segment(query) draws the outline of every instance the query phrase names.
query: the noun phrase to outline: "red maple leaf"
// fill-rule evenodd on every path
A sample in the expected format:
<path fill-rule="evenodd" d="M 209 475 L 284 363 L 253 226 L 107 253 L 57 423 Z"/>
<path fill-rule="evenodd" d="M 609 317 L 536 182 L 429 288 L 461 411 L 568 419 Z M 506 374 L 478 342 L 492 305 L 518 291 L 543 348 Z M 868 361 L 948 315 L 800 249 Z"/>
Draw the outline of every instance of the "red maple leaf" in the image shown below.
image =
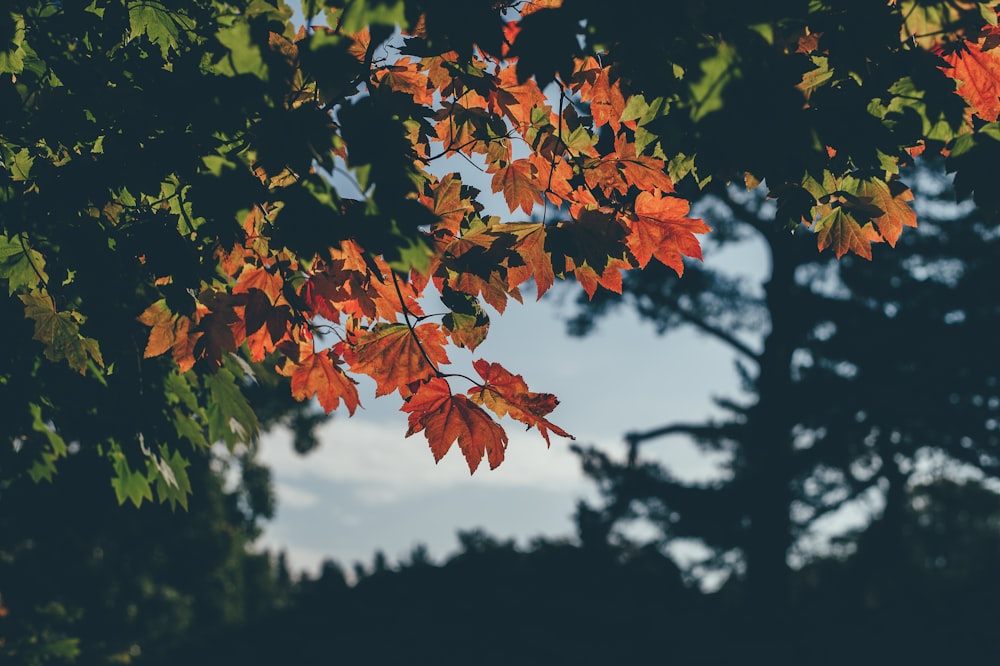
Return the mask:
<path fill-rule="evenodd" d="M 543 418 L 555 409 L 559 402 L 553 394 L 530 392 L 521 375 L 514 375 L 496 363 L 489 363 L 481 359 L 474 362 L 474 367 L 486 384 L 482 387 L 476 387 L 468 391 L 474 403 L 486 406 L 500 417 L 508 416 L 525 424 L 530 428 L 535 426 L 550 447 L 549 431 L 566 438 L 575 439 L 572 435 Z"/>
<path fill-rule="evenodd" d="M 400 410 L 409 413 L 409 427 L 407 436 L 423 431 L 436 461 L 440 461 L 456 439 L 470 469 L 470 473 L 474 473 L 484 456 L 488 457 L 490 468 L 494 469 L 502 463 L 508 439 L 503 429 L 483 410 L 463 395 L 453 395 L 446 380 L 439 378 L 434 378 L 419 387 L 411 398 L 405 402 Z"/>

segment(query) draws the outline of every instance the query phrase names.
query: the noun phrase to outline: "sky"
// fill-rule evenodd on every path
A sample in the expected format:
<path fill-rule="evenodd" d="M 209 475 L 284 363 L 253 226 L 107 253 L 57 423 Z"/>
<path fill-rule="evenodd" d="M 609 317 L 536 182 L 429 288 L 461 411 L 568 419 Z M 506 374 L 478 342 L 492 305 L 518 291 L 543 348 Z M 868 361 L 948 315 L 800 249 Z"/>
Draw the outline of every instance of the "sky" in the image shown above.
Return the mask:
<path fill-rule="evenodd" d="M 525 432 L 517 423 L 504 422 L 510 438 L 504 463 L 494 471 L 484 462 L 473 476 L 456 445 L 437 465 L 422 434 L 405 439 L 406 415 L 398 411 L 401 401 L 396 395 L 374 399 L 374 384 L 363 377 L 360 389 L 363 407 L 351 419 L 342 411 L 320 430 L 321 447 L 304 457 L 294 453 L 289 432 L 277 430 L 262 437 L 259 460 L 271 467 L 278 501 L 276 518 L 268 525 L 261 546 L 286 552 L 292 570 L 315 573 L 324 559 L 332 559 L 349 568 L 355 561 L 370 564 L 376 550 L 382 550 L 391 563 L 407 558 L 417 544 L 426 546 L 433 560 L 441 561 L 458 549 L 457 532 L 480 528 L 495 537 L 526 545 L 533 536 L 572 537 L 575 533 L 572 517 L 579 499 L 597 500 L 595 488 L 583 475 L 568 440 L 553 436 L 550 449 L 535 429 Z M 713 396 L 737 396 L 738 384 L 731 350 L 710 338 L 687 330 L 661 336 L 626 307 L 601 320 L 595 332 L 583 339 L 568 336 L 565 321 L 574 311 L 578 285 L 559 285 L 539 302 L 527 296 L 523 306 L 513 301 L 502 316 L 491 310 L 491 328 L 486 341 L 473 353 L 460 349 L 449 349 L 454 371 L 470 370 L 473 359 L 485 358 L 523 376 L 532 391 L 555 393 L 561 403 L 548 419 L 573 434 L 578 444 L 598 446 L 619 458 L 625 451 L 623 436 L 627 431 L 651 429 L 674 421 L 690 421 L 720 413 L 712 403 Z M 645 444 L 642 452 L 668 462 L 672 471 L 683 478 L 706 478 L 715 473 L 715 464 L 679 437 Z M 752 246 L 707 256 L 707 260 L 759 279 L 765 270 L 762 249 Z M 456 391 L 467 389 L 454 379 Z"/>
<path fill-rule="evenodd" d="M 360 376 L 363 408 L 350 418 L 343 410 L 319 431 L 320 448 L 304 457 L 294 453 L 289 432 L 278 429 L 261 437 L 258 460 L 271 468 L 277 499 L 277 515 L 268 525 L 259 546 L 286 553 L 291 569 L 315 574 L 324 560 L 331 558 L 347 568 L 357 561 L 369 565 L 378 549 L 392 562 L 404 559 L 421 544 L 437 562 L 458 550 L 457 532 L 480 528 L 498 539 L 513 539 L 525 546 L 532 537 L 573 537 L 573 516 L 578 500 L 597 500 L 595 488 L 583 475 L 569 441 L 553 435 L 550 449 L 535 429 L 527 432 L 508 419 L 502 422 L 510 438 L 504 463 L 494 471 L 484 462 L 473 476 L 456 445 L 437 465 L 422 434 L 406 439 L 407 420 L 397 395 L 374 399 L 374 383 Z M 682 420 L 688 422 L 720 413 L 711 401 L 714 396 L 734 397 L 739 389 L 733 353 L 721 343 L 688 330 L 662 337 L 625 307 L 602 319 L 596 331 L 583 339 L 567 336 L 565 320 L 575 311 L 578 285 L 558 285 L 537 303 L 526 288 L 524 305 L 512 301 L 502 316 L 487 306 L 492 322 L 487 340 L 472 354 L 460 349 L 448 350 L 453 364 L 446 370 L 474 375 L 471 361 L 483 358 L 523 376 L 532 391 L 554 393 L 561 403 L 548 419 L 574 435 L 581 446 L 595 445 L 619 457 L 625 453 L 624 433 L 649 429 Z M 714 462 L 680 437 L 644 444 L 643 454 L 668 463 L 672 473 L 683 479 L 706 479 L 717 473 Z M 747 244 L 705 256 L 707 261 L 758 282 L 768 272 L 762 245 Z M 500 195 L 491 195 L 490 180 L 461 158 L 436 162 L 437 175 L 460 170 L 464 182 L 480 188 L 489 213 L 513 222 Z M 358 187 L 334 173 L 333 184 L 349 193 Z M 468 390 L 454 379 L 454 391 Z"/>

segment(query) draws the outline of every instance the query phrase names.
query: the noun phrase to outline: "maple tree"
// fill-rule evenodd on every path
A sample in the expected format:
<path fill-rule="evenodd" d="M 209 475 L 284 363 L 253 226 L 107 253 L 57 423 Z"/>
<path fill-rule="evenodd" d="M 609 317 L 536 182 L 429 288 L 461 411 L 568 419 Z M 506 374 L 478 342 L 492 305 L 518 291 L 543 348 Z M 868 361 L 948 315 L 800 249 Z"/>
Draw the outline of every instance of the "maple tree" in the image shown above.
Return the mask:
<path fill-rule="evenodd" d="M 777 199 L 779 226 L 813 226 L 821 249 L 870 257 L 872 242 L 895 243 L 903 227 L 916 224 L 900 169 L 922 152 L 946 154 L 961 189 L 986 205 L 1000 205 L 980 166 L 994 157 L 1000 137 L 996 79 L 999 33 L 995 3 L 898 1 L 885 4 L 809 2 L 690 4 L 670 23 L 650 22 L 644 4 L 569 0 L 444 2 L 440 0 L 335 0 L 301 3 L 306 25 L 296 29 L 284 0 L 58 2 L 15 0 L 0 11 L 0 277 L 7 286 L 5 343 L 18 352 L 0 366 L 7 435 L 24 453 L 8 466 L 47 479 L 70 442 L 101 447 L 114 466 L 118 500 L 186 501 L 184 446 L 251 443 L 259 427 L 245 389 L 266 374 L 286 376 L 292 397 L 354 412 L 361 404 L 352 374 L 370 375 L 380 395 L 399 393 L 412 435 L 422 431 L 438 460 L 456 441 L 471 468 L 502 463 L 507 439 L 498 417 L 565 438 L 570 434 L 547 420 L 557 401 L 494 362 L 475 360 L 478 379 L 447 371 L 449 345 L 474 351 L 489 332 L 484 302 L 500 313 L 531 279 L 540 298 L 558 278 L 573 277 L 589 293 L 622 289 L 622 271 L 661 262 L 680 274 L 710 227 L 689 215 L 689 197 L 706 183 L 741 179 Z M 508 204 L 508 217 L 488 214 L 479 189 L 439 166 L 451 157 L 476 166 Z M 422 298 L 439 294 L 445 314 L 424 313 Z M 93 420 L 112 411 L 128 412 L 95 430 Z"/>

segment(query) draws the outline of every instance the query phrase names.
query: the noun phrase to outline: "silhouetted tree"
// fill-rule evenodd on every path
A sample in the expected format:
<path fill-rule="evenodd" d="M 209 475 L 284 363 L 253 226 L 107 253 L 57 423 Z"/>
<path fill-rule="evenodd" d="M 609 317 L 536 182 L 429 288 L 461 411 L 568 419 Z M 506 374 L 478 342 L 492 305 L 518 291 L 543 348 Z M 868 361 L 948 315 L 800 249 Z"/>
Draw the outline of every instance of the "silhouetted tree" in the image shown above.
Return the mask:
<path fill-rule="evenodd" d="M 852 506 L 884 534 L 898 533 L 910 492 L 933 479 L 965 474 L 973 483 L 999 476 L 1000 358 L 988 351 L 1000 318 L 1000 303 L 992 291 L 1000 281 L 1000 235 L 974 211 L 942 201 L 950 191 L 940 176 L 925 168 L 912 175 L 919 186 L 920 228 L 905 231 L 894 251 L 877 252 L 872 262 L 817 253 L 813 237 L 774 230 L 772 202 L 720 187 L 702 206 L 722 245 L 757 237 L 765 246 L 771 268 L 762 289 L 710 265 L 689 264 L 681 281 L 667 269 L 626 276 L 623 298 L 603 291 L 571 322 L 571 332 L 585 334 L 600 316 L 615 306 L 629 304 L 664 333 L 688 325 L 717 339 L 734 351 L 746 396 L 737 400 L 717 400 L 729 416 L 704 422 L 676 423 L 626 436 L 628 451 L 623 461 L 592 448 L 580 450 L 586 472 L 598 482 L 606 501 L 600 507 L 582 505 L 578 516 L 583 537 L 613 539 L 623 521 L 642 517 L 658 528 L 660 545 L 684 538 L 698 538 L 711 549 L 712 557 L 701 565 L 744 573 L 746 594 L 762 619 L 788 608 L 792 564 L 830 551 L 822 542 L 822 518 Z M 666 436 L 685 436 L 706 449 L 729 454 L 721 479 L 703 483 L 684 483 L 639 450 L 642 443 Z M 895 566 L 903 539 L 895 534 L 879 550 L 883 569 Z M 849 541 L 840 543 L 846 554 L 856 545 Z"/>

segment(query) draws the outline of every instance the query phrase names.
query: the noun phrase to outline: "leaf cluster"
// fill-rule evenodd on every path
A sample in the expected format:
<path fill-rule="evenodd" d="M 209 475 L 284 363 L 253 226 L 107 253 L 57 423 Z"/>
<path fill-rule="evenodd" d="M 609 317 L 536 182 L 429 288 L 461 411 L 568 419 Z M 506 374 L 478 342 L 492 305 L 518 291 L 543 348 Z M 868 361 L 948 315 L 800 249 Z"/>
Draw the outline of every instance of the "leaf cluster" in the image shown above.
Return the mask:
<path fill-rule="evenodd" d="M 447 372 L 447 345 L 475 350 L 489 332 L 485 304 L 500 312 L 532 280 L 540 297 L 559 278 L 575 278 L 589 294 L 622 289 L 622 271 L 658 263 L 682 275 L 685 257 L 700 259 L 705 223 L 690 216 L 688 200 L 705 184 L 740 179 L 776 198 L 783 223 L 812 225 L 820 246 L 870 257 L 870 242 L 894 242 L 915 220 L 899 170 L 919 151 L 947 152 L 961 188 L 990 203 L 979 169 L 996 147 L 998 22 L 991 3 L 892 2 L 882 6 L 786 1 L 761 7 L 728 1 L 710 11 L 695 3 L 682 4 L 668 26 L 650 21 L 639 2 L 612 7 L 589 0 L 448 3 L 427 0 L 303 2 L 307 25 L 296 29 L 284 0 L 209 0 L 52 3 L 17 0 L 0 12 L 0 133 L 0 279 L 6 282 L 7 348 L 21 352 L 0 364 L 0 383 L 11 417 L 5 427 L 35 477 L 50 477 L 69 443 L 100 448 L 114 468 L 118 500 L 185 502 L 183 448 L 252 445 L 260 424 L 246 397 L 254 383 L 286 376 L 294 400 L 316 399 L 324 411 L 361 406 L 352 373 L 373 377 L 380 395 L 399 392 L 411 434 L 423 431 L 437 459 L 456 441 L 473 471 L 485 456 L 493 468 L 502 461 L 508 437 L 496 419 L 508 417 L 543 433 L 569 434 L 546 420 L 556 401 L 493 362 L 477 361 L 478 380 Z M 433 164 L 452 157 L 479 167 L 508 205 L 511 220 L 487 214 L 481 191 Z M 420 309 L 427 292 L 438 293 L 446 309 L 439 322 Z M 468 393 L 454 392 L 455 381 L 472 382 Z"/>

